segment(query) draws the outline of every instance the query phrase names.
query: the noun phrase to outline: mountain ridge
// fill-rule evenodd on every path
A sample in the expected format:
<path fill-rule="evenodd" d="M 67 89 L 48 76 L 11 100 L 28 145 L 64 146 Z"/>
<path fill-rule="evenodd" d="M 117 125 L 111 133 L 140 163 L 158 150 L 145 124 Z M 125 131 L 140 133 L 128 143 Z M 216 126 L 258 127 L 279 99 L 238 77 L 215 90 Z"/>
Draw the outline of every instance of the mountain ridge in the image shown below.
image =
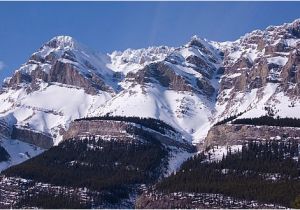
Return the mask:
<path fill-rule="evenodd" d="M 268 114 L 281 117 L 300 117 L 294 114 L 300 111 L 300 101 L 298 95 L 300 88 L 299 84 L 300 78 L 298 71 L 300 62 L 298 49 L 300 42 L 300 20 L 298 19 L 291 23 L 269 27 L 264 30 L 256 30 L 245 35 L 235 41 L 225 42 L 215 42 L 193 36 L 189 42 L 179 47 L 169 47 L 163 46 L 113 52 L 105 55 L 91 50 L 70 36 L 57 36 L 48 41 L 40 48 L 9 78 L 5 80 L 1 89 L 0 100 L 0 117 L 9 122 L 10 127 L 16 127 L 39 132 L 52 137 L 54 144 L 58 144 L 72 121 L 79 118 L 110 115 L 144 117 L 158 119 L 167 123 L 183 134 L 186 140 L 192 144 L 202 144 L 210 128 L 217 122 L 228 117 L 242 113 L 238 118 L 248 118 L 253 115 L 262 116 Z"/>

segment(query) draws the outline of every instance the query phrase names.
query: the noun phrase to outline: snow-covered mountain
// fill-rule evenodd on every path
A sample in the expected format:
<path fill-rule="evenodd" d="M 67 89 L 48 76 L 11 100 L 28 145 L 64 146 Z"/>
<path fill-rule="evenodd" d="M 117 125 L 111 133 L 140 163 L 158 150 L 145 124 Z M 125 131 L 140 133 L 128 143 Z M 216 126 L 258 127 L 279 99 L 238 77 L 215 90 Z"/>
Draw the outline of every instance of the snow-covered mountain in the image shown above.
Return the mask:
<path fill-rule="evenodd" d="M 300 84 L 299 70 L 300 66 L 300 19 L 293 22 L 279 26 L 271 26 L 264 30 L 257 30 L 247 34 L 234 42 L 214 43 L 213 45 L 221 49 L 224 53 L 224 58 L 223 63 L 224 69 L 224 73 L 221 78 L 218 99 L 216 106 L 218 113 L 215 118 L 217 120 L 222 117 L 228 116 L 240 113 L 245 113 L 239 118 L 256 117 L 271 113 L 276 116 L 285 117 L 294 117 L 299 118 L 300 104 L 299 98 Z"/>
<path fill-rule="evenodd" d="M 209 120 L 212 116 L 213 101 L 212 97 L 215 93 L 215 88 L 211 83 L 217 69 L 221 64 L 221 59 L 216 50 L 206 42 L 195 37 L 186 45 L 175 49 L 163 46 L 137 50 L 127 50 L 123 52 L 114 52 L 109 55 L 101 55 L 90 50 L 70 37 L 58 36 L 49 41 L 30 57 L 29 61 L 19 68 L 11 78 L 6 79 L 2 91 L 0 108 L 2 117 L 6 117 L 20 128 L 29 128 L 52 136 L 57 144 L 61 139 L 61 131 L 67 129 L 70 122 L 75 119 L 87 116 L 94 116 L 110 114 L 115 115 L 150 117 L 163 120 L 186 134 L 186 138 L 192 141 L 192 136 L 200 127 L 207 126 Z"/>
<path fill-rule="evenodd" d="M 23 132 L 34 132 L 46 138 L 52 138 L 55 145 L 62 141 L 62 135 L 72 121 L 77 118 L 108 115 L 149 117 L 162 120 L 172 126 L 183 134 L 187 142 L 198 143 L 203 141 L 212 125 L 222 119 L 240 113 L 244 113 L 239 118 L 263 115 L 269 112 L 279 116 L 299 117 L 300 105 L 299 95 L 300 87 L 299 65 L 300 61 L 300 20 L 296 20 L 292 23 L 268 27 L 265 31 L 257 30 L 250 33 L 233 42 L 214 42 L 199 38 L 195 36 L 186 44 L 179 47 L 171 47 L 161 46 L 135 50 L 129 49 L 122 52 L 114 52 L 107 55 L 95 52 L 68 36 L 59 36 L 52 39 L 35 52 L 12 76 L 4 81 L 0 96 L 0 116 L 9 126 Z M 24 136 L 22 141 L 29 141 Z M 31 136 L 37 134 L 27 134 Z"/>

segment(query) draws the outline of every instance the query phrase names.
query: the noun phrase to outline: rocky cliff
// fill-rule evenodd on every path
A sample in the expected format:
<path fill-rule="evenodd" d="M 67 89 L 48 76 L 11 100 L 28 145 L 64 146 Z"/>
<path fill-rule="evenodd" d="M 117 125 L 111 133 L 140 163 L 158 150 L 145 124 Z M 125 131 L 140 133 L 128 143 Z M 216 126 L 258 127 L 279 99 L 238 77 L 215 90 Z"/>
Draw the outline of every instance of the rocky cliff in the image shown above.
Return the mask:
<path fill-rule="evenodd" d="M 11 134 L 11 138 L 13 139 L 17 139 L 33 145 L 35 145 L 39 147 L 44 149 L 48 149 L 52 147 L 54 143 L 52 137 L 46 134 L 38 132 L 35 131 L 27 128 L 22 127 L 18 127 L 14 126 Z"/>
<path fill-rule="evenodd" d="M 4 119 L 0 119 L 0 137 L 5 138 L 9 138 L 11 136 L 11 132 L 12 132 L 11 128 L 8 124 Z"/>
<path fill-rule="evenodd" d="M 108 139 L 118 139 L 118 141 L 129 142 L 134 143 L 134 141 L 141 141 L 139 133 L 154 139 L 156 139 L 166 146 L 171 146 L 181 148 L 189 152 L 195 152 L 195 148 L 188 142 L 185 141 L 180 133 L 169 130 L 164 133 L 159 132 L 161 131 L 154 130 L 141 125 L 129 122 L 124 121 L 104 120 L 79 120 L 71 123 L 69 129 L 64 133 L 63 138 L 65 140 L 75 138 L 83 138 L 93 136 L 100 137 Z"/>
<path fill-rule="evenodd" d="M 72 38 L 67 36 L 59 36 L 52 39 L 40 48 L 37 52 L 33 53 L 27 62 L 18 70 L 15 73 L 10 79 L 6 80 L 4 86 L 16 89 L 26 86 L 27 91 L 30 92 L 37 90 L 41 81 L 49 83 L 50 82 L 56 82 L 83 88 L 87 93 L 94 94 L 98 93 L 99 90 L 113 92 L 113 89 L 106 84 L 105 80 L 108 77 L 112 77 L 113 73 L 108 71 L 105 67 L 101 67 L 101 60 L 100 56 L 93 52 L 90 52 L 88 56 L 84 51 L 88 51 L 85 47 Z"/>
<path fill-rule="evenodd" d="M 300 44 L 299 40 L 300 20 L 297 20 L 291 23 L 278 26 L 271 26 L 264 30 L 257 30 L 247 34 L 234 42 L 219 43 L 215 45 L 224 51 L 223 65 L 224 69 L 224 74 L 221 78 L 217 106 L 223 111 L 218 114 L 219 117 L 237 114 L 241 112 L 248 111 L 247 116 L 258 114 L 260 115 L 264 113 L 264 107 L 270 107 L 277 114 L 281 116 L 291 116 L 300 117 L 290 113 L 290 109 L 298 110 L 295 106 L 290 104 L 299 103 L 299 83 L 300 55 L 299 50 Z"/>
<path fill-rule="evenodd" d="M 218 146 L 235 145 L 241 145 L 248 141 L 267 141 L 274 140 L 293 139 L 299 142 L 300 140 L 300 128 L 290 127 L 268 126 L 243 125 L 235 124 L 222 124 L 224 125 L 213 126 L 209 131 L 207 136 L 205 140 L 205 147 L 220 145 Z"/>

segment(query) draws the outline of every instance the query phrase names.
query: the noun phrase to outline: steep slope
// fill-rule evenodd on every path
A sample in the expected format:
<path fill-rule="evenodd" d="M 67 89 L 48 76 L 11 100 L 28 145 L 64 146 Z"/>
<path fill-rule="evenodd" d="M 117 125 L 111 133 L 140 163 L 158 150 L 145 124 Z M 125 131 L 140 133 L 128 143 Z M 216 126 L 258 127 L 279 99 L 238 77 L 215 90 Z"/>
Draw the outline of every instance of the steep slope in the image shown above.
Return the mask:
<path fill-rule="evenodd" d="M 35 156 L 43 152 L 45 150 L 44 149 L 28 143 L 14 139 L 11 139 L 11 135 L 12 131 L 11 127 L 7 124 L 6 120 L 0 118 L 0 172 L 5 169 L 11 166 L 18 164 Z"/>
<path fill-rule="evenodd" d="M 7 160 L 4 160 L 0 161 L 0 172 L 5 169 L 14 165 L 20 164 L 21 163 L 44 152 L 44 149 L 38 147 L 15 139 L 0 139 L 0 146 L 6 151 L 9 156 Z"/>
<path fill-rule="evenodd" d="M 10 122 L 11 126 L 16 126 L 21 129 L 33 130 L 43 133 L 52 137 L 55 143 L 61 140 L 61 131 L 68 127 L 68 123 L 77 118 L 86 116 L 89 111 L 93 112 L 93 105 L 98 105 L 103 103 L 110 98 L 118 87 L 114 81 L 114 72 L 105 67 L 105 56 L 101 56 L 89 50 L 70 37 L 66 36 L 60 36 L 52 39 L 40 48 L 37 52 L 33 53 L 28 62 L 15 72 L 11 78 L 6 79 L 0 96 L 0 109 L 1 116 L 6 118 Z"/>
<path fill-rule="evenodd" d="M 1 129 L 2 141 L 3 147 L 10 152 L 10 147 L 16 152 L 11 156 L 12 160 L 1 163 L 1 170 L 9 166 L 23 161 L 40 153 L 41 149 L 36 151 L 32 149 L 31 144 L 47 149 L 61 140 L 63 131 L 67 129 L 70 122 L 75 119 L 86 116 L 89 111 L 93 112 L 94 105 L 98 106 L 111 98 L 118 88 L 114 72 L 107 68 L 105 64 L 108 57 L 101 55 L 90 50 L 72 38 L 67 36 L 59 36 L 53 38 L 34 53 L 32 55 L 27 62 L 20 67 L 11 77 L 5 80 L 0 93 L 0 116 L 5 125 L 0 127 L 9 129 Z M 26 154 L 22 159 L 22 154 Z M 17 140 L 11 141 L 12 138 Z"/>
<path fill-rule="evenodd" d="M 215 120 L 244 112 L 239 118 L 256 117 L 269 114 L 282 117 L 300 117 L 297 113 L 300 111 L 299 90 L 300 79 L 299 81 L 300 55 L 299 49 L 300 45 L 300 20 L 295 20 L 294 22 L 277 26 L 271 26 L 264 30 L 257 30 L 250 33 L 233 42 L 217 43 L 213 45 L 221 49 L 225 53 L 223 62 L 224 68 L 224 74 L 221 78 L 220 83 L 220 88 L 216 108 L 218 112 Z"/>
<path fill-rule="evenodd" d="M 113 115 L 150 117 L 163 120 L 182 132 L 185 136 L 187 140 L 197 142 L 204 138 L 210 126 L 214 110 L 214 99 L 216 92 L 216 88 L 213 82 L 215 75 L 221 64 L 221 58 L 218 51 L 206 42 L 194 36 L 191 41 L 186 45 L 175 49 L 168 54 L 164 59 L 152 62 L 139 69 L 135 69 L 131 71 L 125 70 L 125 77 L 121 84 L 123 90 L 98 108 L 95 115 Z M 200 134 L 196 132 L 201 130 Z"/>
<path fill-rule="evenodd" d="M 28 61 L 17 70 L 12 77 L 6 80 L 4 86 L 10 87 L 16 89 L 26 86 L 27 92 L 33 91 L 37 89 L 41 81 L 49 83 L 50 81 L 83 88 L 88 94 L 96 94 L 100 90 L 109 92 L 113 92 L 115 87 L 111 81 L 114 73 L 105 67 L 107 57 L 92 51 L 69 36 L 57 36 L 52 39 L 41 47 L 38 51 L 32 54 Z"/>

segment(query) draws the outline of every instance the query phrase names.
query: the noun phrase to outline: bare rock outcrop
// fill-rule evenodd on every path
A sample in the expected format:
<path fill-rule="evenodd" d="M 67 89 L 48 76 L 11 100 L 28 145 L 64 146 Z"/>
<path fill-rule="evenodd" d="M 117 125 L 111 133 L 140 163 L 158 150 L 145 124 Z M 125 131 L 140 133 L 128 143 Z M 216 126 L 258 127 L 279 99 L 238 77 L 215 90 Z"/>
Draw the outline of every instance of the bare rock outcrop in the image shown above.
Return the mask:
<path fill-rule="evenodd" d="M 132 79 L 139 84 L 143 85 L 146 83 L 151 83 L 156 82 L 163 86 L 164 87 L 174 90 L 179 91 L 191 91 L 192 89 L 191 85 L 181 76 L 176 74 L 166 63 L 162 62 L 157 62 L 159 63 L 155 63 L 148 65 L 144 68 L 136 73 L 131 73 L 127 74 L 127 79 Z"/>
<path fill-rule="evenodd" d="M 190 78 L 177 74 L 176 73 L 173 68 L 167 62 L 163 61 L 164 62 L 159 62 L 148 65 L 144 68 L 136 73 L 131 73 L 127 74 L 126 78 L 134 81 L 139 84 L 143 85 L 147 83 L 158 83 L 162 86 L 167 88 L 171 90 L 180 91 L 189 91 L 202 92 L 210 96 L 214 93 L 215 90 L 209 81 L 207 77 L 199 78 L 195 78 L 196 87 L 194 85 Z"/>
<path fill-rule="evenodd" d="M 181 141 L 174 138 L 178 138 L 182 139 L 181 135 L 177 132 L 176 134 L 171 132 L 170 135 L 166 135 L 154 130 L 150 129 L 138 124 L 127 122 L 122 121 L 102 120 L 82 120 L 78 121 L 75 121 L 70 124 L 69 128 L 63 135 L 64 140 L 81 137 L 98 136 L 104 138 L 108 137 L 109 138 L 113 138 L 117 139 L 121 141 L 128 141 L 143 140 L 138 138 L 138 134 L 141 133 L 159 141 L 163 144 L 170 146 L 179 147 L 184 149 L 190 152 L 194 152 L 195 150 L 194 146 L 186 142 Z"/>
<path fill-rule="evenodd" d="M 12 130 L 6 122 L 5 120 L 1 119 L 0 120 L 0 137 L 9 138 L 11 135 Z"/>
<path fill-rule="evenodd" d="M 18 127 L 14 126 L 12 132 L 11 138 L 20 140 L 25 142 L 31 144 L 35 145 L 44 149 L 48 149 L 52 147 L 53 145 L 53 141 L 52 137 L 46 134 L 42 133 L 26 128 Z"/>
<path fill-rule="evenodd" d="M 27 91 L 31 92 L 37 89 L 40 82 L 55 82 L 82 88 L 89 94 L 96 94 L 100 91 L 114 92 L 113 88 L 105 83 L 106 79 L 104 75 L 108 74 L 112 77 L 113 72 L 109 72 L 105 67 L 94 66 L 96 65 L 91 62 L 98 59 L 97 64 L 102 60 L 97 55 L 92 52 L 86 52 L 84 47 L 80 46 L 73 38 L 64 36 L 54 38 L 41 47 L 37 52 L 33 53 L 27 62 L 21 66 L 21 68 L 17 70 L 11 78 L 4 83 L 4 86 L 9 88 L 18 89 L 25 86 Z"/>
<path fill-rule="evenodd" d="M 232 145 L 244 143 L 245 141 L 258 140 L 262 140 L 262 141 L 266 140 L 283 139 L 287 138 L 294 139 L 300 142 L 300 128 L 290 127 L 268 126 L 241 125 L 239 124 L 221 124 L 223 125 L 214 126 L 210 129 L 207 136 L 205 140 L 205 147 L 217 145 L 223 146 L 226 145 Z"/>

